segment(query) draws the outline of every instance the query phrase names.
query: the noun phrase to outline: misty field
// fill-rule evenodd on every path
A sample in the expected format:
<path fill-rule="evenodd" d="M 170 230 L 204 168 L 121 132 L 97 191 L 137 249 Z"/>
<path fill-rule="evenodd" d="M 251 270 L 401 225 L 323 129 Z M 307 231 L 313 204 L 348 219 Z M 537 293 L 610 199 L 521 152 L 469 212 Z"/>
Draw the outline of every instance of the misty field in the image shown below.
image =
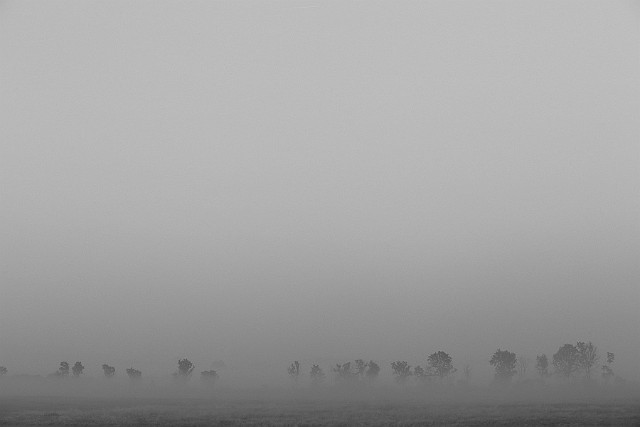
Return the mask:
<path fill-rule="evenodd" d="M 304 425 L 482 425 L 640 425 L 640 401 L 631 399 L 588 399 L 581 401 L 539 401 L 534 399 L 524 402 L 486 398 L 477 400 L 466 399 L 435 401 L 423 398 L 376 397 L 365 399 L 332 398 L 327 396 L 320 398 L 283 396 L 269 397 L 262 393 L 235 397 L 163 398 L 132 397 L 112 398 L 84 398 L 64 396 L 46 397 L 0 397 L 0 426 L 52 425 L 85 425 L 92 426 L 115 425 L 193 426 L 208 425 L 271 425 L 275 426 Z"/>

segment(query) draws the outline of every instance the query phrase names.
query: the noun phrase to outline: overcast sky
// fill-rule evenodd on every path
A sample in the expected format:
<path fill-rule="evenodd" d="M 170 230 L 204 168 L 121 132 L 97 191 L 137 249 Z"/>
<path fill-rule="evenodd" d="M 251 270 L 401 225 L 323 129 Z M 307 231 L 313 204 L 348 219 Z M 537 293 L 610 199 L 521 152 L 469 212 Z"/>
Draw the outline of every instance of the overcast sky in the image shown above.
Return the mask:
<path fill-rule="evenodd" d="M 293 359 L 309 361 L 325 358 L 421 361 L 437 349 L 449 352 L 457 364 L 473 363 L 489 371 L 488 358 L 500 346 L 532 358 L 541 351 L 551 355 L 565 342 L 592 341 L 604 351 L 615 351 L 619 365 L 636 370 L 640 359 L 640 125 L 639 3 L 627 1 L 235 2 L 1 1 L 0 18 L 0 363 L 15 373 L 51 373 L 61 360 L 82 360 L 90 373 L 98 374 L 102 363 L 163 367 L 186 355 L 201 368 L 215 360 L 265 362 L 286 365 Z"/>

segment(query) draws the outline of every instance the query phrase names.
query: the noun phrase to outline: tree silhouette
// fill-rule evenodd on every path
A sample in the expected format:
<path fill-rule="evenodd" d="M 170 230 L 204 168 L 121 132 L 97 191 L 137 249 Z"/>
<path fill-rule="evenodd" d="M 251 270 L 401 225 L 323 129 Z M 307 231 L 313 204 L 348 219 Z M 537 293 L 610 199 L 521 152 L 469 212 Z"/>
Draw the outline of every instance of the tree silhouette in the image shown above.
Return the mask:
<path fill-rule="evenodd" d="M 77 378 L 83 373 L 84 367 L 81 362 L 77 361 L 72 368 L 72 372 L 73 376 Z"/>
<path fill-rule="evenodd" d="M 107 364 L 103 364 L 102 367 L 104 374 L 105 377 L 110 378 L 114 376 L 116 371 L 115 367 L 111 366 Z"/>
<path fill-rule="evenodd" d="M 131 380 L 136 380 L 140 379 L 142 374 L 141 371 L 138 370 L 131 367 L 131 368 L 126 369 L 126 372 L 128 376 Z"/>
<path fill-rule="evenodd" d="M 426 381 L 429 376 L 430 376 L 425 369 L 418 365 L 414 367 L 413 371 L 413 375 L 415 376 L 417 380 L 422 382 Z"/>
<path fill-rule="evenodd" d="M 69 363 L 65 361 L 61 362 L 57 372 L 56 373 L 57 376 L 66 377 L 69 375 L 70 369 Z"/>
<path fill-rule="evenodd" d="M 292 379 L 297 382 L 300 372 L 300 365 L 298 361 L 294 361 L 289 367 L 287 370 L 290 377 Z"/>
<path fill-rule="evenodd" d="M 393 371 L 393 375 L 397 378 L 395 379 L 400 383 L 405 383 L 412 374 L 411 370 L 411 366 L 405 361 L 394 361 L 391 365 Z"/>
<path fill-rule="evenodd" d="M 579 369 L 583 370 L 586 378 L 588 381 L 591 377 L 591 371 L 592 367 L 598 363 L 599 359 L 598 351 L 597 347 L 590 342 L 586 343 L 582 342 L 577 342 L 576 347 L 578 353 L 578 357 L 577 357 Z"/>
<path fill-rule="evenodd" d="M 570 344 L 564 344 L 552 357 L 552 363 L 557 374 L 566 377 L 564 378 L 569 378 L 580 368 L 579 357 L 579 352 L 577 348 Z"/>
<path fill-rule="evenodd" d="M 191 361 L 186 358 L 182 359 L 179 359 L 178 364 L 178 368 L 177 375 L 179 378 L 188 379 L 193 371 L 195 367 Z"/>
<path fill-rule="evenodd" d="M 313 385 L 318 385 L 324 380 L 325 376 L 324 372 L 323 371 L 319 366 L 319 365 L 314 364 L 311 369 L 310 374 L 311 381 Z"/>
<path fill-rule="evenodd" d="M 498 349 L 493 355 L 489 363 L 495 368 L 495 379 L 500 382 L 509 382 L 511 379 L 517 372 L 515 368 L 517 360 L 515 353 Z"/>
<path fill-rule="evenodd" d="M 365 375 L 368 379 L 372 380 L 378 377 L 380 371 L 380 367 L 377 363 L 372 360 L 371 360 L 367 363 Z"/>
<path fill-rule="evenodd" d="M 344 382 L 352 380 L 356 378 L 356 374 L 351 371 L 351 362 L 347 362 L 343 364 L 337 364 L 332 370 L 336 375 L 336 380 Z"/>
<path fill-rule="evenodd" d="M 607 358 L 606 365 L 602 365 L 602 376 L 606 384 L 608 384 L 610 380 L 614 377 L 614 373 L 612 367 L 611 367 L 614 362 L 615 358 L 615 357 L 614 353 L 608 352 L 607 353 Z"/>
<path fill-rule="evenodd" d="M 2 366 L 0 366 L 0 376 L 5 375 L 7 374 L 8 370 L 6 367 Z"/>
<path fill-rule="evenodd" d="M 541 379 L 545 378 L 549 375 L 548 370 L 548 369 L 549 364 L 547 356 L 545 354 L 541 354 L 536 356 L 536 370 Z"/>
<path fill-rule="evenodd" d="M 427 358 L 427 363 L 429 370 L 439 377 L 442 383 L 443 379 L 452 373 L 456 372 L 456 370 L 452 364 L 452 359 L 450 355 L 443 351 L 439 351 L 432 354 Z"/>
<path fill-rule="evenodd" d="M 355 375 L 356 375 L 361 378 L 365 375 L 367 364 L 363 359 L 359 359 L 355 360 Z"/>

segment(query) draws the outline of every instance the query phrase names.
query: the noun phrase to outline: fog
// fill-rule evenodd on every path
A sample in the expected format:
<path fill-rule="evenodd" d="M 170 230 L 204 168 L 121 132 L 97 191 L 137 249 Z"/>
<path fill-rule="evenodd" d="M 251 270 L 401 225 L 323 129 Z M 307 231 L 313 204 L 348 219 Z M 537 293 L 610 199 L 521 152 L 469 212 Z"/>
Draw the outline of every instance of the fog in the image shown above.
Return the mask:
<path fill-rule="evenodd" d="M 83 361 L 85 381 L 101 379 L 103 362 L 114 365 L 125 383 L 124 370 L 133 366 L 158 382 L 167 381 L 179 358 L 188 357 L 199 372 L 222 360 L 221 385 L 286 384 L 288 365 L 295 360 L 324 367 L 360 358 L 377 360 L 389 380 L 392 360 L 424 365 L 427 355 L 442 349 L 451 355 L 455 366 L 471 365 L 478 385 L 489 384 L 494 372 L 488 361 L 498 347 L 534 360 L 537 354 L 553 355 L 562 344 L 589 341 L 616 355 L 616 373 L 635 382 L 640 364 L 639 115 L 639 3 L 630 1 L 486 2 L 74 2 L 2 2 L 0 11 L 0 363 L 12 374 L 49 375 L 64 361 Z"/>

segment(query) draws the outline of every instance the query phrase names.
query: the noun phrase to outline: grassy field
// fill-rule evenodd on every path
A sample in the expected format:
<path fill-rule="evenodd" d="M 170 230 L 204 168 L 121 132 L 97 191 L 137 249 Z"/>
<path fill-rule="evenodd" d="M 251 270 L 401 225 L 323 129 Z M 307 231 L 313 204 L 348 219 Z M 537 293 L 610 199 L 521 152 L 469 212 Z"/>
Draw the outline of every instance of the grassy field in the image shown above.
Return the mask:
<path fill-rule="evenodd" d="M 293 399 L 235 399 L 201 398 L 179 399 L 157 398 L 98 398 L 42 397 L 0 397 L 0 426 L 52 425 L 103 426 L 111 425 L 195 426 L 214 425 L 271 425 L 275 426 L 350 425 L 526 425 L 603 426 L 640 425 L 640 402 L 628 401 L 543 403 L 493 402 L 436 403 L 417 400 L 382 399 L 363 401 Z"/>

